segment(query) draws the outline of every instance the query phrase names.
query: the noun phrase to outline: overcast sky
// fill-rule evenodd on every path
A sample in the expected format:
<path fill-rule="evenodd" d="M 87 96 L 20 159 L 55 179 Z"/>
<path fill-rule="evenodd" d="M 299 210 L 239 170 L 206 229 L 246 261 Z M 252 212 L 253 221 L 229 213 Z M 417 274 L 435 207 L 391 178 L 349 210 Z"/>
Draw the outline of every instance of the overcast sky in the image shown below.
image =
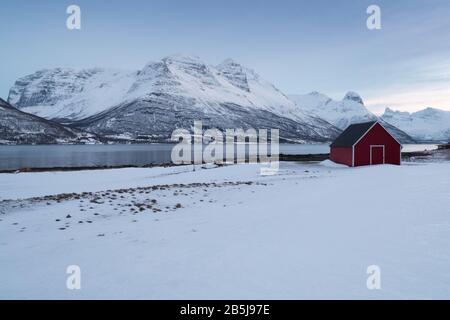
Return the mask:
<path fill-rule="evenodd" d="M 429 106 L 450 110 L 450 0 L 389 0 L 385 1 L 347 0 L 333 1 L 261 0 L 163 0 L 159 1 L 139 0 L 115 1 L 85 0 L 42 0 L 38 1 L 2 0 L 0 26 L 1 57 L 0 62 L 0 97 L 7 98 L 9 89 L 17 78 L 34 72 L 39 69 L 57 67 L 111 67 L 123 69 L 138 69 L 147 63 L 175 53 L 184 53 L 197 55 L 209 64 L 216 64 L 229 57 L 253 69 L 288 95 L 318 91 L 340 100 L 348 90 L 359 92 L 371 110 L 378 113 L 386 106 L 405 111 L 415 111 Z M 67 30 L 66 25 L 66 7 L 74 3 L 81 7 L 81 30 Z M 381 7 L 382 30 L 368 30 L 366 26 L 367 8 L 372 3 Z"/>

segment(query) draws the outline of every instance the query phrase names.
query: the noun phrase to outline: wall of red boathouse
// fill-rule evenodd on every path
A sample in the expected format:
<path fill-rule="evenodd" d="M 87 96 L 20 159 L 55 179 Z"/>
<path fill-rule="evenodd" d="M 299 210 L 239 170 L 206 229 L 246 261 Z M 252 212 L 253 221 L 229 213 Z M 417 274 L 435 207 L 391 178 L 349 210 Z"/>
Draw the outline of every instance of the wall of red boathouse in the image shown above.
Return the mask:
<path fill-rule="evenodd" d="M 387 164 L 401 165 L 401 145 L 384 129 L 385 128 L 378 123 L 355 145 L 355 166 L 359 166 L 370 165 L 370 146 L 383 145 L 385 150 L 385 154 L 384 163 Z"/>
<path fill-rule="evenodd" d="M 330 159 L 334 162 L 344 164 L 350 166 L 352 166 L 352 148 L 350 147 L 332 147 L 331 150 L 330 155 Z"/>

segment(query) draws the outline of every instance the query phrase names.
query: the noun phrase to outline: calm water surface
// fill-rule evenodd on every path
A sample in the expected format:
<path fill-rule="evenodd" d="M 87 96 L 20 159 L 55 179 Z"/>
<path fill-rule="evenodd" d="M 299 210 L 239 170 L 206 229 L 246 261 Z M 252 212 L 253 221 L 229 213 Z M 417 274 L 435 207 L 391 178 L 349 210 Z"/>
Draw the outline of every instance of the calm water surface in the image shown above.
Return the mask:
<path fill-rule="evenodd" d="M 151 164 L 171 163 L 171 151 L 174 145 L 172 144 L 141 144 L 139 145 L 49 145 L 27 146 L 0 146 L 0 170 L 13 170 L 23 168 L 77 167 L 100 166 L 111 166 L 134 165 L 139 166 Z M 329 144 L 304 145 L 292 144 L 280 144 L 280 152 L 286 154 L 312 154 L 329 153 Z M 403 151 L 411 151 L 430 150 L 437 147 L 433 145 L 406 145 Z"/>

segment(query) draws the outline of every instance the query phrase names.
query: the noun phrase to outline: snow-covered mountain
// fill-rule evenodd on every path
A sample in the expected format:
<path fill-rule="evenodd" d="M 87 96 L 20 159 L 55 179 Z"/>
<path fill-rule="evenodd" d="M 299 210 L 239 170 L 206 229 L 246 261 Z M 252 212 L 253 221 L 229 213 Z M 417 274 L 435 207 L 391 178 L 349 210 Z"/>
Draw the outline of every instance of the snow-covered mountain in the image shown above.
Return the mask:
<path fill-rule="evenodd" d="M 195 120 L 203 120 L 204 126 L 222 129 L 231 128 L 279 128 L 281 137 L 294 141 L 330 141 L 340 132 L 337 128 L 321 118 L 306 113 L 280 91 L 253 71 L 229 59 L 217 66 L 211 66 L 192 56 L 174 55 L 146 65 L 143 69 L 136 71 L 117 71 L 102 69 L 76 70 L 60 68 L 40 71 L 17 80 L 9 95 L 9 102 L 20 109 L 46 118 L 68 123 L 75 127 L 103 135 L 127 137 L 131 139 L 144 136 L 155 139 L 167 139 L 175 128 L 190 128 Z"/>
<path fill-rule="evenodd" d="M 70 143 L 83 143 L 95 141 L 95 138 L 89 135 L 81 133 L 76 130 L 73 130 L 55 122 L 44 119 L 31 114 L 25 113 L 13 107 L 5 101 L 0 98 L 0 144 L 30 144 L 34 143 L 39 144 Z"/>
<path fill-rule="evenodd" d="M 450 141 L 450 111 L 446 111 L 433 108 L 428 108 L 414 113 L 394 111 L 387 107 L 381 118 L 386 121 L 394 125 L 407 133 L 419 141 L 441 141 L 445 142 Z"/>
<path fill-rule="evenodd" d="M 348 92 L 341 101 L 336 101 L 325 95 L 318 92 L 312 92 L 304 95 L 291 95 L 290 97 L 295 103 L 309 112 L 322 118 L 333 124 L 343 130 L 349 125 L 353 123 L 373 120 L 378 118 L 368 110 L 364 105 L 362 98 L 356 92 Z"/>
<path fill-rule="evenodd" d="M 290 95 L 289 98 L 295 102 L 300 107 L 309 113 L 325 120 L 342 130 L 346 129 L 350 124 L 376 120 L 380 121 L 387 130 L 403 143 L 413 143 L 414 139 L 404 132 L 396 127 L 388 121 L 375 115 L 366 108 L 362 99 L 359 94 L 349 91 L 342 100 L 338 101 L 332 99 L 324 94 L 317 92 L 312 92 L 308 94 L 300 95 Z"/>
<path fill-rule="evenodd" d="M 329 142 L 350 124 L 377 119 L 365 106 L 360 96 L 353 92 L 347 93 L 342 101 L 336 101 L 318 92 L 287 97 L 273 85 L 263 79 L 254 71 L 230 59 L 216 66 L 208 65 L 195 56 L 173 55 L 156 62 L 149 63 L 140 70 L 128 71 L 97 68 L 79 70 L 64 68 L 41 70 L 17 80 L 9 93 L 8 102 L 23 111 L 81 130 L 112 138 L 122 138 L 131 140 L 142 139 L 157 141 L 167 140 L 175 128 L 191 128 L 195 120 L 202 120 L 205 128 L 225 129 L 230 128 L 279 128 L 282 139 L 300 142 Z M 403 143 L 413 142 L 412 137 L 391 125 L 384 117 L 379 120 Z"/>
<path fill-rule="evenodd" d="M 54 68 L 56 69 L 41 70 L 17 80 L 9 93 L 8 102 L 21 110 L 49 119 L 68 119 L 73 120 L 82 119 L 102 111 L 106 108 L 121 103 L 128 89 L 135 80 L 136 72 L 130 72 L 97 68 L 81 70 L 77 70 L 66 68 Z"/>

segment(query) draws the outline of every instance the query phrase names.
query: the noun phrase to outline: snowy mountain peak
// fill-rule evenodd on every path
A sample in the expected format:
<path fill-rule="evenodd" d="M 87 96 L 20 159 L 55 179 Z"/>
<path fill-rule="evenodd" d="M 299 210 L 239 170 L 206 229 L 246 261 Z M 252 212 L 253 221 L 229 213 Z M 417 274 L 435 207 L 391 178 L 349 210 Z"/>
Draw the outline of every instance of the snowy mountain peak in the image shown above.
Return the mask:
<path fill-rule="evenodd" d="M 47 70 L 42 70 L 18 79 L 10 90 L 8 99 L 9 103 L 25 112 L 31 113 L 49 119 L 79 119 L 94 114 L 118 103 L 134 81 L 137 72 L 122 71 L 111 69 L 94 68 L 77 70 L 69 68 L 56 68 Z"/>
<path fill-rule="evenodd" d="M 387 108 L 381 118 L 404 131 L 413 137 L 420 141 L 448 141 L 450 138 L 450 112 L 430 107 L 413 113 L 397 111 Z"/>
<path fill-rule="evenodd" d="M 321 103 L 325 103 L 331 101 L 331 98 L 325 94 L 322 93 L 317 91 L 313 91 L 306 95 L 308 96 L 314 101 L 321 101 Z"/>
<path fill-rule="evenodd" d="M 235 60 L 231 58 L 228 58 L 223 61 L 223 62 L 218 65 L 221 66 L 241 66 L 240 63 L 236 62 Z"/>
<path fill-rule="evenodd" d="M 198 56 L 177 54 L 162 58 L 162 62 L 170 68 L 174 68 L 183 72 L 193 73 L 189 71 L 194 71 L 194 74 L 198 72 L 204 74 L 211 73 L 208 67 L 203 61 L 202 62 Z"/>
<path fill-rule="evenodd" d="M 46 69 L 40 70 L 30 75 L 18 79 L 9 93 L 8 102 L 17 107 L 22 107 L 32 105 L 41 105 L 52 106 L 60 100 L 68 98 L 72 95 L 81 92 L 84 85 L 89 79 L 103 70 L 98 68 L 94 69 L 77 70 L 69 68 L 56 68 L 54 69 Z"/>
<path fill-rule="evenodd" d="M 223 62 L 216 66 L 217 70 L 225 72 L 245 72 L 246 70 L 245 71 L 246 68 L 241 65 L 241 64 L 230 58 L 228 58 L 223 61 Z"/>
<path fill-rule="evenodd" d="M 350 92 L 346 94 L 344 99 L 340 101 L 333 100 L 326 95 L 316 92 L 311 92 L 313 93 L 302 95 L 291 95 L 290 98 L 300 107 L 309 113 L 325 120 L 344 131 L 350 124 L 378 120 L 380 119 L 368 110 L 364 105 L 360 96 L 354 92 Z M 414 140 L 403 132 L 383 121 L 381 121 L 388 131 L 390 131 L 399 141 L 412 143 Z"/>
<path fill-rule="evenodd" d="M 220 75 L 224 76 L 230 83 L 236 87 L 245 91 L 250 92 L 248 81 L 248 76 L 247 78 L 248 72 L 243 66 L 231 59 L 227 59 L 217 66 L 217 70 L 218 70 Z"/>
<path fill-rule="evenodd" d="M 174 54 L 165 57 L 161 60 L 167 63 L 194 64 L 203 64 L 203 63 L 199 57 L 195 55 L 183 54 Z"/>
<path fill-rule="evenodd" d="M 429 107 L 426 108 L 420 111 L 419 111 L 415 113 L 421 115 L 426 116 L 434 116 L 443 111 L 435 108 Z"/>
<path fill-rule="evenodd" d="M 388 107 L 385 110 L 383 115 L 381 116 L 384 117 L 389 117 L 398 115 L 401 116 L 405 116 L 409 117 L 410 115 L 410 113 L 408 112 L 397 111 L 392 109 Z"/>
<path fill-rule="evenodd" d="M 299 106 L 334 125 L 343 130 L 353 123 L 376 120 L 376 116 L 372 114 L 369 110 L 367 110 L 361 102 L 361 98 L 355 93 L 351 92 L 347 93 L 342 101 L 336 101 L 323 94 L 316 92 L 304 95 L 290 96 Z"/>
<path fill-rule="evenodd" d="M 392 109 L 388 107 L 386 108 L 385 109 L 384 114 L 390 114 L 395 112 L 397 111 L 392 110 Z"/>
<path fill-rule="evenodd" d="M 173 79 L 177 80 L 181 82 L 191 82 L 192 84 L 197 83 L 202 86 L 213 87 L 220 85 L 217 80 L 214 76 L 213 70 L 199 58 L 195 56 L 185 55 L 181 55 L 177 54 L 162 59 L 162 62 L 166 65 L 170 72 Z"/>
<path fill-rule="evenodd" d="M 352 91 L 348 91 L 350 92 L 347 92 L 343 99 L 343 101 L 353 101 L 358 103 L 362 105 L 364 105 L 364 103 L 361 97 L 358 93 Z"/>

